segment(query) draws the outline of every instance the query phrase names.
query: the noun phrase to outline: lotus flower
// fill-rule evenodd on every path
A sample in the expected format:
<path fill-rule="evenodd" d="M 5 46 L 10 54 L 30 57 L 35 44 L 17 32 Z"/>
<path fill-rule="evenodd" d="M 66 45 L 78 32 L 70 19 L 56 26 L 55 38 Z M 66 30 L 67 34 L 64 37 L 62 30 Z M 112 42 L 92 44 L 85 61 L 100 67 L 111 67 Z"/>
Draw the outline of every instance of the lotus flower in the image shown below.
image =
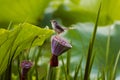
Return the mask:
<path fill-rule="evenodd" d="M 72 48 L 72 47 L 70 43 L 68 43 L 68 41 L 61 37 L 57 35 L 53 35 L 55 36 L 52 36 L 51 41 L 51 45 L 52 55 L 50 63 L 51 66 L 54 67 L 58 66 L 58 56 L 59 56 L 63 53 Z"/>
<path fill-rule="evenodd" d="M 22 69 L 21 76 L 21 80 L 26 80 L 27 74 L 29 70 L 32 66 L 33 65 L 31 61 L 28 61 L 26 60 L 20 63 L 22 64 L 20 65 Z"/>

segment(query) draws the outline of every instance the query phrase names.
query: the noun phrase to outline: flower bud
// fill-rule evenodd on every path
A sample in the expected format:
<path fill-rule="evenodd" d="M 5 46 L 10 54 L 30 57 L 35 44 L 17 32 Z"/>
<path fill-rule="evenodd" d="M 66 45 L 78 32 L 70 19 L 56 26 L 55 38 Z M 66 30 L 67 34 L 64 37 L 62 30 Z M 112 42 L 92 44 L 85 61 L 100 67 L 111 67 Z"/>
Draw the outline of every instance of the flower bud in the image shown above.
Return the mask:
<path fill-rule="evenodd" d="M 21 76 L 21 80 L 25 80 L 27 76 L 27 74 L 29 70 L 32 66 L 33 65 L 31 61 L 23 60 L 25 61 L 21 62 L 21 65 L 20 65 L 22 69 Z"/>

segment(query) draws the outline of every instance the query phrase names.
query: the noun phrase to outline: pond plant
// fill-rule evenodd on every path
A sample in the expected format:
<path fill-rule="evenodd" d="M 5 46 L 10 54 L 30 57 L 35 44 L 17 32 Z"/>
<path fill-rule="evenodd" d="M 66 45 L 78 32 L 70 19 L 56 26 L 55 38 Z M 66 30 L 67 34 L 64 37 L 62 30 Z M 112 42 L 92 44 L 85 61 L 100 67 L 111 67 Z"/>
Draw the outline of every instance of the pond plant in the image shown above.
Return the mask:
<path fill-rule="evenodd" d="M 13 1 L 7 0 L 0 0 L 0 80 L 120 80 L 120 72 L 119 68 L 120 64 L 119 60 L 120 56 L 120 21 L 119 23 L 120 17 L 120 10 L 119 12 L 120 6 L 120 1 L 118 0 L 60 0 L 11 0 Z"/>

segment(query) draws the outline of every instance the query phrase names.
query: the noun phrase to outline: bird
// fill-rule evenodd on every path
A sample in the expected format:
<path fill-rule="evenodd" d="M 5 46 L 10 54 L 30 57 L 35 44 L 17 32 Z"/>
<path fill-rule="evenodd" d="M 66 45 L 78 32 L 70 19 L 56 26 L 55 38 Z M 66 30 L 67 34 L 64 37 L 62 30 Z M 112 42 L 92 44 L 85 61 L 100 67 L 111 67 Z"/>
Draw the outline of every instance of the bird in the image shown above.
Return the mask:
<path fill-rule="evenodd" d="M 66 30 L 76 29 L 76 27 L 68 27 L 70 28 L 63 27 L 59 24 L 58 23 L 56 20 L 50 20 L 50 21 L 52 25 L 52 27 L 54 30 L 58 35 L 62 33 Z"/>
<path fill-rule="evenodd" d="M 65 30 L 61 25 L 60 26 L 56 20 L 50 20 L 50 21 L 52 25 L 52 27 L 57 34 L 60 34 L 64 32 Z"/>

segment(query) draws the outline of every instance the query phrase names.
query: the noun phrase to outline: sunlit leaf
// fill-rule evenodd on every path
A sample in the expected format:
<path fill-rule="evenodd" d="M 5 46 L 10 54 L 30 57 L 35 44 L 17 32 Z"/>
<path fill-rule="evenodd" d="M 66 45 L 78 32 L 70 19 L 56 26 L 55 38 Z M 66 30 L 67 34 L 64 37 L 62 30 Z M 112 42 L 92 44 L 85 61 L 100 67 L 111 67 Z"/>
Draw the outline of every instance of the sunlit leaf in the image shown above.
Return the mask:
<path fill-rule="evenodd" d="M 0 35 L 5 37 L 1 38 L 0 37 L 0 41 L 4 42 L 2 44 L 1 42 L 0 51 L 0 74 L 6 69 L 8 62 L 8 60 L 12 58 L 13 54 L 14 55 L 14 59 L 22 50 L 29 48 L 30 48 L 31 44 L 33 46 L 41 46 L 43 43 L 53 32 L 52 30 L 44 28 L 40 28 L 36 26 L 26 23 L 19 25 L 15 25 L 17 26 L 13 29 L 9 31 L 1 29 L 2 33 Z M 6 35 L 7 33 L 7 37 Z"/>
<path fill-rule="evenodd" d="M 120 20 L 120 15 L 119 15 L 120 13 L 119 8 L 120 8 L 119 4 L 120 6 L 120 1 L 118 0 L 108 0 L 110 1 L 106 0 L 80 0 L 80 4 L 78 1 L 77 3 L 79 3 L 79 5 L 78 5 L 71 3 L 65 3 L 60 6 L 59 7 L 55 12 L 54 15 L 55 18 L 57 18 L 61 19 L 63 24 L 68 26 L 69 25 L 74 24 L 80 22 L 95 22 L 96 17 L 98 8 L 99 6 L 99 2 L 102 1 L 102 8 L 99 21 L 99 25 L 105 25 L 112 24 L 114 21 L 119 20 Z"/>
<path fill-rule="evenodd" d="M 13 23 L 19 22 L 17 23 L 22 22 L 27 21 L 27 22 L 36 24 L 37 22 L 43 19 L 44 13 L 46 8 L 49 4 L 51 0 L 11 0 L 13 1 L 7 0 L 0 0 L 0 22 L 2 26 L 2 24 L 4 25 L 8 25 L 10 21 L 15 22 Z"/>

